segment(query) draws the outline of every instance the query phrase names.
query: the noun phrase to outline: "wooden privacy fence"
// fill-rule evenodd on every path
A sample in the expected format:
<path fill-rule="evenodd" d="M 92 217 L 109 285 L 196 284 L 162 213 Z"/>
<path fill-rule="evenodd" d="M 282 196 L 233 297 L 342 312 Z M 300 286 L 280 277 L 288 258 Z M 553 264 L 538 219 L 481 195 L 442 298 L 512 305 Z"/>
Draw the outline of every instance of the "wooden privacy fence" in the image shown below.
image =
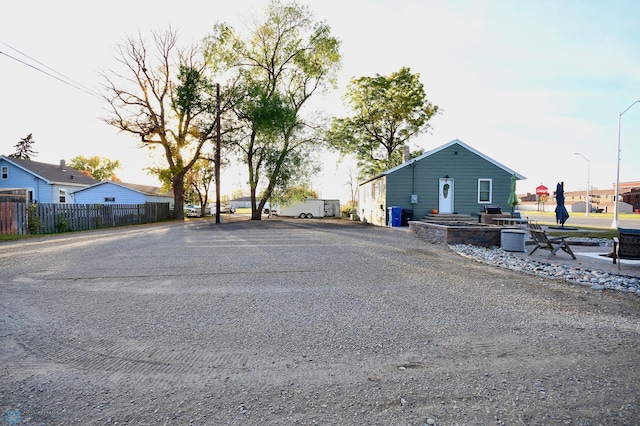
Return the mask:
<path fill-rule="evenodd" d="M 30 204 L 22 202 L 0 202 L 0 234 L 44 234 L 71 231 L 78 231 L 156 222 L 167 220 L 170 216 L 169 203 L 149 203 L 132 205 L 120 204 L 103 205 L 99 204 L 50 204 L 40 203 Z"/>

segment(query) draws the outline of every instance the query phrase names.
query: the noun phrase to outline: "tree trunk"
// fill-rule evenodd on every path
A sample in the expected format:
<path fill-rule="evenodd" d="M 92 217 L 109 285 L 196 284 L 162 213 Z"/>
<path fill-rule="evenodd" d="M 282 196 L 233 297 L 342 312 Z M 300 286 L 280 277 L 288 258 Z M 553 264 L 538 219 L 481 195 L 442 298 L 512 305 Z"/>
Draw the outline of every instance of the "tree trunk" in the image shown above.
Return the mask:
<path fill-rule="evenodd" d="M 256 189 L 253 185 L 250 189 L 251 201 L 251 220 L 261 220 L 262 216 L 262 212 L 261 212 L 259 203 L 256 202 Z"/>
<path fill-rule="evenodd" d="M 184 220 L 184 176 L 180 175 L 181 176 L 175 176 L 172 182 L 172 187 L 174 195 L 174 212 L 173 219 L 178 220 Z"/>

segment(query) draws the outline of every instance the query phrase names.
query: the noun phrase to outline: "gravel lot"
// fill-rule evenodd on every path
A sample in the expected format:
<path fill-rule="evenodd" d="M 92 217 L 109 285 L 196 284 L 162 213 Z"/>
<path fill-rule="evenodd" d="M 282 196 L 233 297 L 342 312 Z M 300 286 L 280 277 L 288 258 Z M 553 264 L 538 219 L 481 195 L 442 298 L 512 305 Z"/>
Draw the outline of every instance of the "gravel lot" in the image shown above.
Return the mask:
<path fill-rule="evenodd" d="M 636 425 L 640 416 L 640 303 L 636 295 L 602 291 L 489 266 L 458 256 L 442 245 L 431 245 L 405 233 L 346 221 L 272 219 L 259 222 L 245 221 L 217 225 L 210 219 L 68 235 L 0 244 L 0 400 L 1 416 L 19 414 L 18 424 L 188 424 L 201 425 L 242 424 L 404 425 L 503 424 Z"/>

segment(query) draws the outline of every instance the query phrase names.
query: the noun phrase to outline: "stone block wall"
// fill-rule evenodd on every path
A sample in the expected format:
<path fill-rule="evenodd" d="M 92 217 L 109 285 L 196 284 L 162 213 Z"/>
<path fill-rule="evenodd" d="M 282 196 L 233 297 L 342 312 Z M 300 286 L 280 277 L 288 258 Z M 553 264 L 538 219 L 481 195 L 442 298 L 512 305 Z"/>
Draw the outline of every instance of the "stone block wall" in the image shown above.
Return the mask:
<path fill-rule="evenodd" d="M 501 227 L 496 227 L 479 225 L 461 226 L 448 226 L 416 221 L 409 221 L 409 233 L 421 239 L 433 244 L 441 243 L 448 244 L 468 244 L 485 247 L 501 246 Z"/>

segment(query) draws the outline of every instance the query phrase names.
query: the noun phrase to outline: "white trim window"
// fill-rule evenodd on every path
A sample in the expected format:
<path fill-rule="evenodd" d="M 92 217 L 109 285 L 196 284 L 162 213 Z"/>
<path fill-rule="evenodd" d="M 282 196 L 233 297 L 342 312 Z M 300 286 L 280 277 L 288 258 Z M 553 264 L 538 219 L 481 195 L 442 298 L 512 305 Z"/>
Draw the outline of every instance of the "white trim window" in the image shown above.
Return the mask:
<path fill-rule="evenodd" d="M 8 166 L 2 166 L 0 169 L 0 179 L 3 180 L 8 180 L 9 177 Z"/>
<path fill-rule="evenodd" d="M 492 179 L 488 178 L 479 178 L 478 181 L 478 204 L 492 204 Z"/>

